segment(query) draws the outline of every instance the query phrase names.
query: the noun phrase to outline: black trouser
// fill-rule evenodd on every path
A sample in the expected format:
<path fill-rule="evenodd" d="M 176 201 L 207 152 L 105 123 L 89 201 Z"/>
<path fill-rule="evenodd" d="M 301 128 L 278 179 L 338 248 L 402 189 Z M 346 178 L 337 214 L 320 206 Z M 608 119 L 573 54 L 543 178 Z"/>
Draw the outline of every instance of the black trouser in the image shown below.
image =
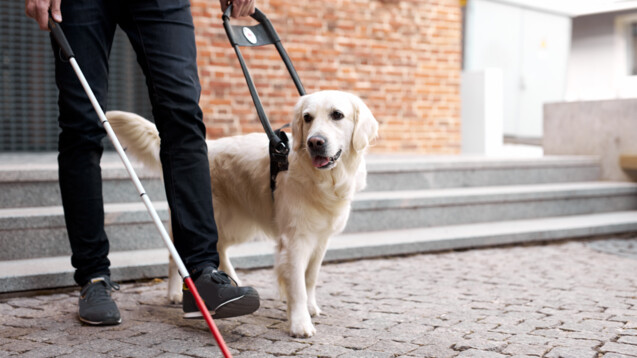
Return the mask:
<path fill-rule="evenodd" d="M 161 157 L 165 187 L 171 212 L 172 227 L 175 245 L 187 268 L 193 273 L 210 264 L 218 266 L 217 239 L 217 228 L 214 220 L 210 184 L 210 176 L 205 139 L 205 130 L 199 105 L 200 85 L 197 71 L 194 29 L 189 2 L 180 0 L 141 1 L 133 0 L 75 0 L 62 2 L 63 29 L 75 54 L 78 63 L 102 107 L 105 108 L 108 83 L 108 58 L 117 24 L 124 30 L 137 54 L 137 59 L 145 75 L 153 110 L 153 115 L 161 137 Z M 104 229 L 104 215 L 100 161 L 103 150 L 102 141 L 105 131 L 70 65 L 59 58 L 57 45 L 52 40 L 56 61 L 56 80 L 59 91 L 59 124 L 62 130 L 59 140 L 59 179 L 67 229 L 72 250 L 72 264 L 76 268 L 75 279 L 81 286 L 91 278 L 103 275 L 110 275 L 108 255 L 109 245 Z"/>

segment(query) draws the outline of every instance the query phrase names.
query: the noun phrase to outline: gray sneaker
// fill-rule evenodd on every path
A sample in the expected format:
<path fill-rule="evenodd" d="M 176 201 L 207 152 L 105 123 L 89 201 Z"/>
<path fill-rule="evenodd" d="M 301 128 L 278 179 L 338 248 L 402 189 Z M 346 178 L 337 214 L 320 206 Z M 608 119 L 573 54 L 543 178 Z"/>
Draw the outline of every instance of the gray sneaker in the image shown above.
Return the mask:
<path fill-rule="evenodd" d="M 81 322 L 90 325 L 116 325 L 121 323 L 121 317 L 117 306 L 110 295 L 112 290 L 119 290 L 119 285 L 111 281 L 109 277 L 99 277 L 94 278 L 81 289 L 79 301 L 79 318 Z"/>
<path fill-rule="evenodd" d="M 252 313 L 259 308 L 260 302 L 258 293 L 253 287 L 238 287 L 236 284 L 227 274 L 212 267 L 209 267 L 204 269 L 200 276 L 194 281 L 196 288 L 211 314 L 215 318 L 226 318 L 244 315 Z M 188 288 L 184 284 L 183 291 L 183 304 L 184 318 L 191 319 L 204 318 L 196 304 L 194 297 Z"/>

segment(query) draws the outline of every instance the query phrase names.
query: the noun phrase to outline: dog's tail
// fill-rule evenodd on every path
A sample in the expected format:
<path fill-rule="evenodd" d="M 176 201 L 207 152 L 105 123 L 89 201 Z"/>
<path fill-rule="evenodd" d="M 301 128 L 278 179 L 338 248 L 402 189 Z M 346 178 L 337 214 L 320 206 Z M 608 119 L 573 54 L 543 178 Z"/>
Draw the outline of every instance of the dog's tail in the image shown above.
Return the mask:
<path fill-rule="evenodd" d="M 159 154 L 160 150 L 160 139 L 158 131 L 155 125 L 151 122 L 136 114 L 122 111 L 110 111 L 105 114 L 108 120 L 122 145 L 132 157 L 141 162 L 147 168 L 161 172 L 161 163 Z"/>

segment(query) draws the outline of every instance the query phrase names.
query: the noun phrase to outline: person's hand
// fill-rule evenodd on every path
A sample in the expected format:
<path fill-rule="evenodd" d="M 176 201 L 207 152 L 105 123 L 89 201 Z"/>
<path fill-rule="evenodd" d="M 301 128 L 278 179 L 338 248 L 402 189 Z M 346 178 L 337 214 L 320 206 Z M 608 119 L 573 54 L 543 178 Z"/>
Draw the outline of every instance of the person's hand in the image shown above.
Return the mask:
<path fill-rule="evenodd" d="M 222 12 L 226 12 L 225 11 L 231 2 L 233 6 L 231 17 L 235 18 L 252 15 L 255 11 L 255 0 L 220 0 L 220 4 L 221 6 Z"/>
<path fill-rule="evenodd" d="M 48 30 L 48 23 L 49 9 L 51 10 L 51 14 L 55 22 L 62 22 L 62 17 L 60 7 L 61 0 L 25 0 L 25 5 L 26 15 L 34 19 L 39 25 L 40 29 L 44 30 Z"/>

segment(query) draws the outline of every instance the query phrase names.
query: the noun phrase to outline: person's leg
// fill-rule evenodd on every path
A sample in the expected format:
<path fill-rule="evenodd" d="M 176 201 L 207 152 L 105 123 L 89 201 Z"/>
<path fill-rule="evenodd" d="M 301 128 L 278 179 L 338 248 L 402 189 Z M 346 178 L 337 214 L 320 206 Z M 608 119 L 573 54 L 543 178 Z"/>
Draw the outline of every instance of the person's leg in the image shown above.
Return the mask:
<path fill-rule="evenodd" d="M 66 224 L 72 252 L 72 264 L 76 269 L 74 278 L 79 285 L 84 285 L 92 278 L 99 276 L 108 276 L 110 263 L 107 257 L 109 246 L 104 229 L 104 215 L 100 161 L 103 150 L 101 141 L 106 134 L 91 104 L 70 64 L 60 58 L 58 46 L 52 38 L 56 69 L 55 74 L 57 86 L 59 90 L 59 124 L 61 131 L 59 138 L 59 179 Z M 108 8 L 102 0 L 62 1 L 61 11 L 65 20 L 60 24 L 74 52 L 77 61 L 100 103 L 105 104 L 108 75 L 108 58 L 116 24 L 108 19 Z"/>
<path fill-rule="evenodd" d="M 213 211 L 210 174 L 202 112 L 199 106 L 200 86 L 197 72 L 194 28 L 189 2 L 185 0 L 168 0 L 128 2 L 123 0 L 120 4 L 127 9 L 122 11 L 119 24 L 127 34 L 136 51 L 139 62 L 145 74 L 153 109 L 153 114 L 161 139 L 160 155 L 162 163 L 166 192 L 171 211 L 171 225 L 175 246 L 189 271 L 198 290 L 212 314 L 219 318 L 242 315 L 254 312 L 259 306 L 259 297 L 257 291 L 250 287 L 236 287 L 225 273 L 218 271 L 219 259 L 217 248 L 218 233 Z M 201 317 L 189 290 L 183 290 L 184 318 L 197 318 Z"/>
<path fill-rule="evenodd" d="M 79 299 L 79 319 L 88 325 L 112 325 L 121 323 L 121 315 L 111 296 L 111 289 L 118 289 L 117 285 L 110 281 L 110 263 L 108 259 L 109 244 L 104 229 L 104 215 L 100 161 L 103 150 L 102 142 L 105 132 L 90 102 L 70 64 L 60 59 L 58 46 L 52 38 L 56 69 L 56 81 L 59 91 L 59 125 L 61 129 L 59 140 L 59 179 L 67 229 L 72 252 L 72 264 L 76 269 L 74 279 L 82 288 Z M 93 0 L 62 1 L 61 8 L 64 21 L 60 24 L 74 52 L 76 60 L 100 104 L 104 107 L 106 98 L 108 75 L 108 57 L 113 39 L 115 27 L 112 5 L 107 1 Z"/>
<path fill-rule="evenodd" d="M 153 1 L 121 2 L 120 26 L 127 34 L 137 54 L 139 63 L 145 74 L 153 109 L 153 115 L 161 137 L 160 157 L 162 162 L 164 182 L 168 201 L 171 209 L 171 222 L 175 246 L 189 271 L 195 276 L 206 266 L 218 266 L 219 259 L 216 247 L 218 234 L 213 212 L 209 167 L 202 112 L 199 106 L 200 88 L 196 62 L 196 51 L 193 22 L 188 1 L 163 0 Z"/>

